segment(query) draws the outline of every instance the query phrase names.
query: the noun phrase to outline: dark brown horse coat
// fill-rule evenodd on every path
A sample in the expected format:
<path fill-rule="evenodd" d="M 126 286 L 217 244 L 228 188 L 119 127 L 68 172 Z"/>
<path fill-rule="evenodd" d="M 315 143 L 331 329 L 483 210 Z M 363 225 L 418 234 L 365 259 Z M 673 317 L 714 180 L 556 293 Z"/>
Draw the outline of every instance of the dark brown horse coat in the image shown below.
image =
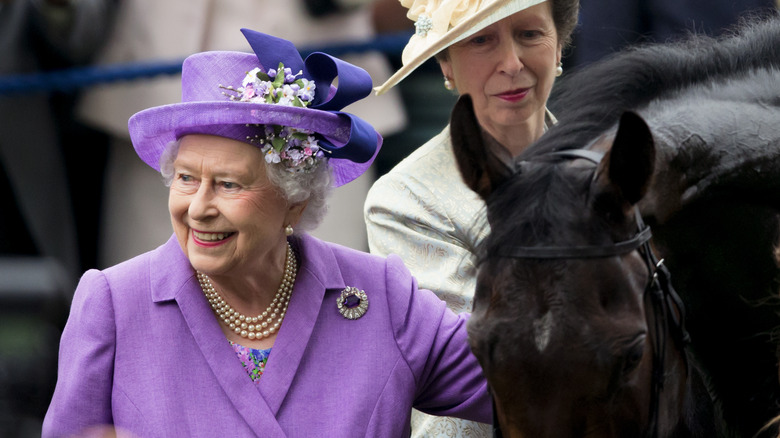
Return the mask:
<path fill-rule="evenodd" d="M 744 25 L 739 33 L 717 40 L 698 36 L 681 43 L 640 47 L 617 55 L 559 83 L 556 102 L 560 123 L 509 165 L 488 153 L 490 139 L 480 131 L 467 98 L 462 98 L 453 112 L 452 136 L 464 180 L 487 201 L 487 218 L 492 231 L 478 250 L 481 258 L 469 339 L 492 387 L 505 436 L 544 437 L 607 436 L 753 436 L 780 408 L 775 330 L 779 327 L 778 268 L 775 252 L 780 206 L 780 18 Z M 635 207 L 652 229 L 656 255 L 665 259 L 686 308 L 690 345 L 674 335 L 676 318 L 682 317 L 683 308 L 667 306 L 668 315 L 659 315 L 649 303 L 646 291 L 655 271 L 643 262 L 643 250 L 592 258 L 565 257 L 549 259 L 512 256 L 512 248 L 608 247 L 632 238 L 641 228 L 634 213 Z M 606 153 L 599 164 L 554 152 L 582 148 Z M 659 373 L 658 361 L 664 364 L 658 401 L 652 400 L 653 375 Z"/>

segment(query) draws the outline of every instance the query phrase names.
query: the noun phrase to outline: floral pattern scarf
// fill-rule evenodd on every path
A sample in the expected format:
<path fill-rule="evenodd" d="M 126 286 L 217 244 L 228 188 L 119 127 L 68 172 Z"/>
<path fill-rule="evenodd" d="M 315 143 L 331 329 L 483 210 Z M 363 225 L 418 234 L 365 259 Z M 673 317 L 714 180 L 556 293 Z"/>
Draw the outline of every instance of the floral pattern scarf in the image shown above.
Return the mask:
<path fill-rule="evenodd" d="M 245 370 L 246 370 L 250 378 L 255 384 L 259 384 L 259 380 L 263 373 L 269 357 L 271 349 L 257 349 L 251 348 L 229 341 L 236 353 Z"/>

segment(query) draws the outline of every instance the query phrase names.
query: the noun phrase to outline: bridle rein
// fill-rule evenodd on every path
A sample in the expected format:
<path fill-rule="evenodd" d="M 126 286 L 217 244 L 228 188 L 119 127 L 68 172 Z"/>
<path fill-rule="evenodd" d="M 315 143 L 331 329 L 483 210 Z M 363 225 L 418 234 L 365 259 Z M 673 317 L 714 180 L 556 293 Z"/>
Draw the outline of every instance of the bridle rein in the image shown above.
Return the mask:
<path fill-rule="evenodd" d="M 671 285 L 670 274 L 662 260 L 657 259 L 649 243 L 652 236 L 650 228 L 645 225 L 637 208 L 634 208 L 638 231 L 632 238 L 604 246 L 556 246 L 536 247 L 514 246 L 503 250 L 497 255 L 512 258 L 537 259 L 570 259 L 611 257 L 626 254 L 636 250 L 641 254 L 650 275 L 644 294 L 644 300 L 650 300 L 653 311 L 653 327 L 655 338 L 653 349 L 652 372 L 652 388 L 649 418 L 650 422 L 646 436 L 654 438 L 658 436 L 658 423 L 660 395 L 664 385 L 665 372 L 664 368 L 666 345 L 670 326 L 675 340 L 682 349 L 682 354 L 687 366 L 687 358 L 684 347 L 691 341 L 685 326 L 685 310 L 681 299 Z M 547 155 L 573 159 L 585 159 L 597 164 L 603 159 L 603 153 L 582 149 L 574 149 L 553 152 Z M 503 437 L 496 413 L 495 401 L 493 397 L 493 437 L 498 438 Z"/>

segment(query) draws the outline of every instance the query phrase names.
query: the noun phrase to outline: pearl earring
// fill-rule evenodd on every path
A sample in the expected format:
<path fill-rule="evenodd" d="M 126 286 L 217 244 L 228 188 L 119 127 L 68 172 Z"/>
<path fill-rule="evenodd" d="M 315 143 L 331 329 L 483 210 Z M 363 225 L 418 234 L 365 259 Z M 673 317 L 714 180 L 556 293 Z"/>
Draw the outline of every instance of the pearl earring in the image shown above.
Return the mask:
<path fill-rule="evenodd" d="M 445 89 L 450 90 L 450 91 L 454 89 L 454 86 L 450 80 L 445 75 L 444 78 L 444 85 Z"/>
<path fill-rule="evenodd" d="M 290 236 L 293 234 L 294 230 L 292 226 L 291 225 L 287 225 L 284 230 L 286 236 Z"/>
<path fill-rule="evenodd" d="M 562 62 L 558 62 L 555 72 L 556 77 L 558 77 L 562 75 L 563 73 Z"/>

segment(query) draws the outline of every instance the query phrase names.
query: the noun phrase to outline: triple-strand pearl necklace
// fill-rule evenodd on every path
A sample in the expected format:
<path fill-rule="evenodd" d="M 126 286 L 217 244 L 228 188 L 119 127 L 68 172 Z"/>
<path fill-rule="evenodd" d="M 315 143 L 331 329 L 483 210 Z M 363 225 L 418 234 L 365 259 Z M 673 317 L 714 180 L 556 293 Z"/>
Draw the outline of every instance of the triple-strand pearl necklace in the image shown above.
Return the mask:
<path fill-rule="evenodd" d="M 297 263 L 292 248 L 288 242 L 284 276 L 276 294 L 271 303 L 263 313 L 256 316 L 246 316 L 233 309 L 215 289 L 208 276 L 200 272 L 197 273 L 198 279 L 204 294 L 210 303 L 217 317 L 234 332 L 245 338 L 252 339 L 260 339 L 268 337 L 277 332 L 286 313 L 297 272 Z"/>

